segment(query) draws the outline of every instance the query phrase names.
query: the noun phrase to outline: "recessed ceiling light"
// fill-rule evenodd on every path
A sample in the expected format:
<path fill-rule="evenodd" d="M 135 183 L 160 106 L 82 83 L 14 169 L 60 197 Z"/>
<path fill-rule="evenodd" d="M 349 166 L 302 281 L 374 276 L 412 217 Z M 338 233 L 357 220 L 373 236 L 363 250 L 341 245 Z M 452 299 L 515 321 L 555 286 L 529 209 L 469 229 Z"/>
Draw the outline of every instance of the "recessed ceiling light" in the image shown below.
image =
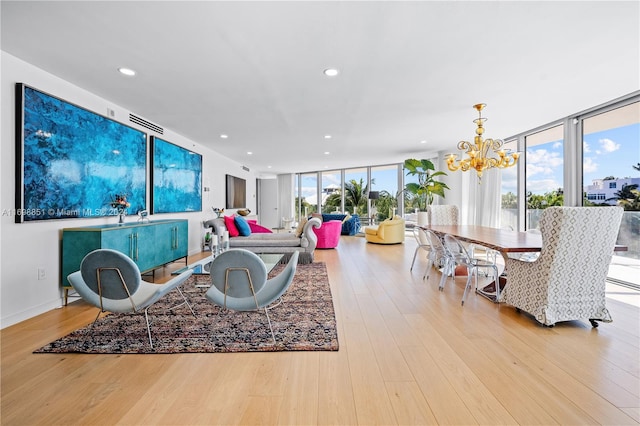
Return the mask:
<path fill-rule="evenodd" d="M 224 139 L 228 138 L 228 135 L 226 134 L 222 134 L 221 133 L 220 138 Z"/>
<path fill-rule="evenodd" d="M 325 155 L 329 155 L 331 153 L 329 151 L 325 151 L 324 153 Z"/>
<path fill-rule="evenodd" d="M 268 165 L 267 168 L 270 169 L 273 167 L 270 165 Z"/>
<path fill-rule="evenodd" d="M 323 71 L 326 76 L 333 77 L 337 76 L 339 74 L 339 70 L 335 68 L 328 68 Z"/>
<path fill-rule="evenodd" d="M 420 142 L 421 144 L 425 144 L 428 142 L 425 140 L 421 140 Z"/>
<path fill-rule="evenodd" d="M 323 137 L 326 139 L 331 139 L 332 137 L 332 136 L 328 134 Z"/>
<path fill-rule="evenodd" d="M 124 75 L 129 76 L 135 76 L 136 74 L 137 73 L 133 70 L 128 68 L 122 67 L 120 67 L 119 69 L 118 67 L 118 71 Z"/>
<path fill-rule="evenodd" d="M 247 154 L 247 155 L 251 155 L 254 153 L 252 151 L 248 151 Z"/>

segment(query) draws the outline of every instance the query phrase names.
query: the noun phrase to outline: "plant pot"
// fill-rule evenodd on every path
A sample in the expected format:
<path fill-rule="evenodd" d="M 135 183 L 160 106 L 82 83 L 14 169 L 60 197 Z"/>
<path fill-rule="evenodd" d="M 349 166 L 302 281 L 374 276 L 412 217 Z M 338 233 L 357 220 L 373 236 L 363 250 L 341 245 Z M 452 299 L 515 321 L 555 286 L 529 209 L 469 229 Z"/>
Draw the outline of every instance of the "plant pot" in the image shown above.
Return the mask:
<path fill-rule="evenodd" d="M 421 211 L 417 213 L 417 220 L 418 226 L 425 226 L 429 225 L 429 212 L 425 211 Z"/>

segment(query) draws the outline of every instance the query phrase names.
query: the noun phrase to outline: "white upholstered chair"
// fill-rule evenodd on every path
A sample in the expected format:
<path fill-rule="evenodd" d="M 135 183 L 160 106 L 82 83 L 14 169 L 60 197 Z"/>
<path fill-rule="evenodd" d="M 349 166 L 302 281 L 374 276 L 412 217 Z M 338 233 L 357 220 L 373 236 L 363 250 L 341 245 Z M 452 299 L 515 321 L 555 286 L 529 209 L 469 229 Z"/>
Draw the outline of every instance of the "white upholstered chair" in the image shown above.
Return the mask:
<path fill-rule="evenodd" d="M 541 212 L 540 227 L 543 243 L 540 255 L 534 262 L 525 262 L 510 258 L 506 259 L 507 284 L 500 300 L 533 315 L 538 322 L 550 326 L 562 321 L 589 319 L 593 327 L 597 327 L 597 321 L 611 322 L 612 318 L 605 305 L 605 283 L 611 258 L 613 253 L 623 212 L 621 207 L 550 207 Z"/>
<path fill-rule="evenodd" d="M 455 205 L 433 205 L 429 207 L 431 211 L 430 224 L 433 225 L 459 225 L 459 216 L 460 216 L 458 207 Z"/>
<path fill-rule="evenodd" d="M 99 308 L 98 314 L 87 333 L 91 332 L 95 323 L 103 312 L 123 313 L 133 313 L 144 312 L 148 338 L 151 348 L 153 347 L 148 311 L 151 306 L 174 289 L 182 296 L 183 302 L 174 307 L 186 304 L 194 316 L 196 315 L 179 287 L 192 275 L 193 270 L 189 269 L 164 284 L 154 284 L 142 280 L 139 268 L 129 257 L 117 251 L 108 249 L 98 249 L 87 254 L 81 262 L 80 270 L 69 275 L 68 280 L 72 286 L 85 301 Z"/>
<path fill-rule="evenodd" d="M 241 249 L 231 249 L 216 257 L 211 265 L 211 275 L 212 285 L 208 290 L 205 296 L 209 301 L 224 309 L 238 311 L 256 311 L 264 309 L 274 345 L 276 341 L 268 310 L 279 305 L 280 300 L 293 281 L 298 261 L 299 252 L 294 251 L 285 268 L 276 276 L 269 280 L 265 264 L 256 253 Z"/>

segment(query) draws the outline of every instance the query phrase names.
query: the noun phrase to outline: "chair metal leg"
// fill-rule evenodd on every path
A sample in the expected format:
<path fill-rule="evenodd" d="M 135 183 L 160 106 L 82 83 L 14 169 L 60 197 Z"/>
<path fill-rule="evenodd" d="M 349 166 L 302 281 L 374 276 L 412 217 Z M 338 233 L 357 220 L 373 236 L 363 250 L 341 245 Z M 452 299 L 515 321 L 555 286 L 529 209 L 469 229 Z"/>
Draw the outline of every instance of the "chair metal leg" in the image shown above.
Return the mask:
<path fill-rule="evenodd" d="M 474 269 L 469 270 L 464 292 L 463 295 L 462 299 L 461 304 L 463 307 L 467 295 L 471 286 L 472 276 L 475 270 L 476 285 L 476 289 L 477 287 L 478 272 L 477 268 L 472 268 Z"/>
<path fill-rule="evenodd" d="M 103 311 L 99 309 L 96 317 L 89 328 L 85 333 L 83 339 L 82 347 L 84 348 L 86 347 L 86 343 L 87 337 L 92 331 L 95 324 Z"/>
<path fill-rule="evenodd" d="M 428 263 L 423 276 L 423 280 L 428 279 L 429 277 L 430 271 L 433 266 L 434 262 L 429 256 L 428 261 Z"/>
<path fill-rule="evenodd" d="M 274 346 L 276 345 L 276 341 L 275 336 L 269 314 L 268 313 L 268 307 L 266 307 L 264 308 L 268 323 L 269 327 L 272 337 Z"/>
<path fill-rule="evenodd" d="M 169 310 L 172 310 L 181 306 L 185 304 L 188 306 L 194 317 L 196 317 L 196 315 L 191 305 L 188 301 L 186 297 L 179 287 L 174 288 L 177 290 L 182 297 L 184 301 L 180 303 L 169 308 Z"/>
<path fill-rule="evenodd" d="M 147 328 L 148 336 L 151 349 L 153 349 L 153 344 L 150 329 L 150 324 L 148 316 L 148 309 L 150 308 L 146 308 L 144 311 L 146 324 Z"/>
<path fill-rule="evenodd" d="M 415 251 L 413 257 L 412 263 L 410 269 L 411 272 L 413 268 L 415 263 L 418 252 L 420 250 L 420 246 L 418 246 Z"/>

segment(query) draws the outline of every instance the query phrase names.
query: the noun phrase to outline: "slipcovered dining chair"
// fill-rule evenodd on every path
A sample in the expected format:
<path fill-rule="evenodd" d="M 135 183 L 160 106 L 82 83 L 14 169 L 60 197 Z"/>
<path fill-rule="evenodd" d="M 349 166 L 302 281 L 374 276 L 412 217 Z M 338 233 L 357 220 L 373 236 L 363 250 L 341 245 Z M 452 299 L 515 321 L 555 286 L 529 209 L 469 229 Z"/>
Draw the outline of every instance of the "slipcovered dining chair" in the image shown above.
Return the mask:
<path fill-rule="evenodd" d="M 148 311 L 151 306 L 174 289 L 181 295 L 183 302 L 170 309 L 186 304 L 194 316 L 196 315 L 179 287 L 191 276 L 193 271 L 189 269 L 164 284 L 155 284 L 144 281 L 137 265 L 127 256 L 120 252 L 109 249 L 98 249 L 87 254 L 83 259 L 80 266 L 80 270 L 68 275 L 68 281 L 82 299 L 100 309 L 95 319 L 87 333 L 91 332 L 101 313 L 107 312 L 120 313 L 136 313 L 144 311 L 148 337 L 151 348 L 153 347 Z"/>
<path fill-rule="evenodd" d="M 280 304 L 271 305 L 280 299 L 292 283 L 296 270 L 299 252 L 294 251 L 285 268 L 275 277 L 267 280 L 267 271 L 264 262 L 255 253 L 242 249 L 231 249 L 214 258 L 211 267 L 211 277 L 212 285 L 207 291 L 205 296 L 209 301 L 222 308 L 238 311 L 256 311 L 264 309 L 274 345 L 276 341 L 268 310 Z"/>
<path fill-rule="evenodd" d="M 460 265 L 466 267 L 467 271 L 467 279 L 461 303 L 463 306 L 471 285 L 473 276 L 475 276 L 475 287 L 477 290 L 478 276 L 482 269 L 488 277 L 488 270 L 492 272 L 493 283 L 497 283 L 499 277 L 495 253 L 492 259 L 489 255 L 486 260 L 475 258 L 471 256 L 462 243 L 454 236 L 448 234 L 444 236 L 445 242 L 444 246 L 447 253 L 447 258 L 449 262 L 449 270 L 454 272 L 456 266 Z M 496 297 L 499 297 L 499 286 L 496 285 Z"/>
<path fill-rule="evenodd" d="M 410 269 L 412 271 L 419 251 L 423 250 L 427 252 L 427 257 L 429 257 L 429 253 L 431 249 L 431 245 L 430 245 L 428 237 L 425 230 L 418 226 L 414 226 L 412 231 L 417 244 L 417 246 L 414 252 L 412 263 Z"/>
<path fill-rule="evenodd" d="M 561 321 L 588 319 L 593 327 L 597 327 L 597 321 L 611 322 L 612 318 L 605 305 L 605 284 L 624 209 L 616 206 L 610 207 L 549 207 L 542 212 L 540 219 L 540 228 L 543 243 L 540 255 L 534 262 L 527 262 L 506 257 L 507 284 L 502 294 L 501 301 L 533 315 L 537 321 L 549 327 Z"/>
<path fill-rule="evenodd" d="M 431 211 L 430 224 L 435 226 L 440 225 L 458 225 L 460 216 L 458 207 L 455 205 L 433 205 L 429 207 Z"/>

